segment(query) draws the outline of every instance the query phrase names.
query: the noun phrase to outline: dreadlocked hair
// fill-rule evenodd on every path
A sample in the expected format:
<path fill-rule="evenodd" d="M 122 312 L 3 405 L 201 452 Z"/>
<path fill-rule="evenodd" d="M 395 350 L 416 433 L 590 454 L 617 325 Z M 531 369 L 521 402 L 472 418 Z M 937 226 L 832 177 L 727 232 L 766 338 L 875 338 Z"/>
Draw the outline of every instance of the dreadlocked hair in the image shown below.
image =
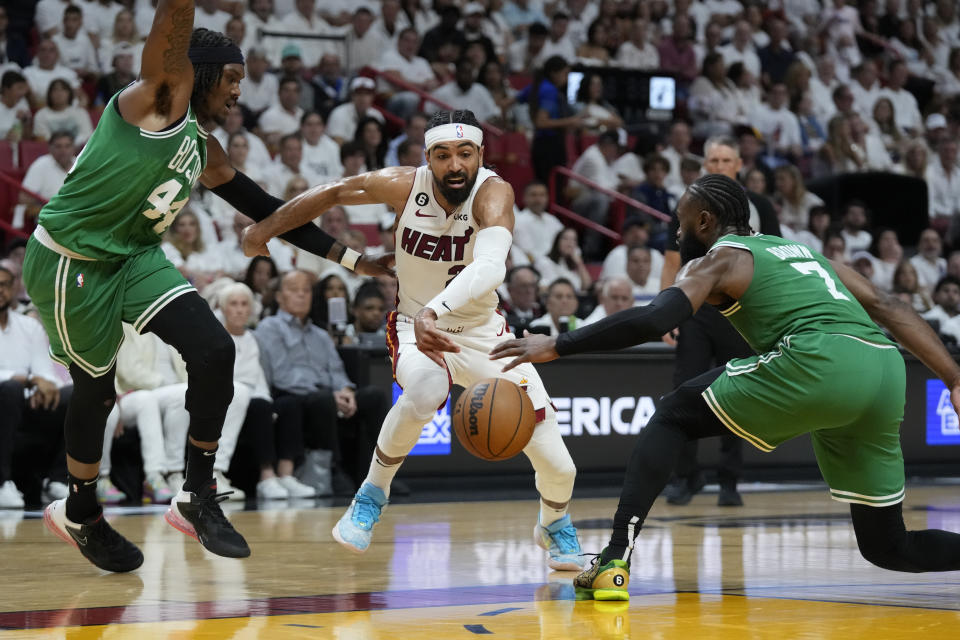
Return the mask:
<path fill-rule="evenodd" d="M 219 82 L 223 73 L 224 64 L 204 63 L 193 63 L 194 80 L 191 103 L 195 107 L 203 101 L 207 95 Z M 203 28 L 195 28 L 192 33 L 190 43 L 190 48 L 222 48 L 236 44 L 230 38 L 221 33 Z"/>
<path fill-rule="evenodd" d="M 751 233 L 749 222 L 749 202 L 747 198 L 745 189 L 736 181 L 726 176 L 719 174 L 708 174 L 698 179 L 688 187 L 689 194 L 700 202 L 704 208 L 718 217 L 720 228 L 734 227 L 738 233 L 745 234 Z"/>
<path fill-rule="evenodd" d="M 472 111 L 468 110 L 454 110 L 452 111 L 438 111 L 433 114 L 425 128 L 427 130 L 447 124 L 454 123 L 474 126 L 481 129 L 481 125 Z"/>

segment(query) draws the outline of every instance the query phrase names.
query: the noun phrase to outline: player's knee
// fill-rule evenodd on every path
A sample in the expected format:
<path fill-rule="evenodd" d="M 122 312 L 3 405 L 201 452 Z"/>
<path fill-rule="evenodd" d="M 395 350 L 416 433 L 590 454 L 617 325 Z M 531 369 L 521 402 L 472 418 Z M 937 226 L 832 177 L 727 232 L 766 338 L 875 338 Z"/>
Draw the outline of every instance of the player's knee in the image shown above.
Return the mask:
<path fill-rule="evenodd" d="M 448 381 L 444 379 L 442 383 L 438 384 L 431 381 L 425 381 L 413 384 L 404 389 L 403 396 L 411 410 L 418 419 L 429 420 L 445 401 L 449 393 Z"/>
<path fill-rule="evenodd" d="M 866 545 L 858 540 L 858 544 L 861 554 L 867 561 L 876 566 L 888 570 L 901 570 L 898 554 L 894 548 L 886 546 Z"/>
<path fill-rule="evenodd" d="M 195 348 L 186 350 L 183 355 L 189 373 L 203 376 L 210 383 L 229 388 L 232 397 L 233 381 L 233 372 L 235 356 L 235 345 L 229 335 L 225 331 L 213 333 L 204 337 Z"/>

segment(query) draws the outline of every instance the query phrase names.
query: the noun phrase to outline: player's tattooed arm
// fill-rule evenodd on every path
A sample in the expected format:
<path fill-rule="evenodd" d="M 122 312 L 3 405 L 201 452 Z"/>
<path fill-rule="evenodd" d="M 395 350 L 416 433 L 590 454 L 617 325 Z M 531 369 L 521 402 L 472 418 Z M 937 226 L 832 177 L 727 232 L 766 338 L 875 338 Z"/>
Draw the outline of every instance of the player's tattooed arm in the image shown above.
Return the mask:
<path fill-rule="evenodd" d="M 187 54 L 192 33 L 194 12 L 192 2 L 173 11 L 171 18 L 171 28 L 166 37 L 166 43 L 167 47 L 163 52 L 162 60 L 164 73 L 175 76 L 182 74 L 191 64 Z"/>

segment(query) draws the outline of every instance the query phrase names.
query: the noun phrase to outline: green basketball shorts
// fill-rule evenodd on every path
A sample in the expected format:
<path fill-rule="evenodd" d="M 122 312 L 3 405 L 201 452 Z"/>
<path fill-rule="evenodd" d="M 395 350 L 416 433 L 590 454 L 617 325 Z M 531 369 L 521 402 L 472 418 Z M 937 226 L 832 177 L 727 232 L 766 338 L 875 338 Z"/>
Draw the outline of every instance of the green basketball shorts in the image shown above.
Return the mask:
<path fill-rule="evenodd" d="M 702 395 L 718 419 L 734 433 L 765 452 L 771 451 L 782 442 L 805 433 L 810 433 L 819 467 L 834 500 L 877 506 L 896 504 L 904 498 L 904 473 L 899 431 L 903 416 L 905 396 L 905 364 L 896 347 L 841 334 L 804 333 L 785 337 L 770 353 L 729 361 L 724 372 Z"/>
<path fill-rule="evenodd" d="M 195 289 L 166 258 L 159 246 L 152 247 L 121 261 L 111 262 L 82 260 L 57 253 L 31 237 L 28 242 L 23 269 L 23 280 L 49 337 L 51 357 L 66 366 L 74 363 L 94 378 L 109 372 L 114 363 L 123 337 L 121 322 L 131 323 L 138 333 L 170 301 Z"/>

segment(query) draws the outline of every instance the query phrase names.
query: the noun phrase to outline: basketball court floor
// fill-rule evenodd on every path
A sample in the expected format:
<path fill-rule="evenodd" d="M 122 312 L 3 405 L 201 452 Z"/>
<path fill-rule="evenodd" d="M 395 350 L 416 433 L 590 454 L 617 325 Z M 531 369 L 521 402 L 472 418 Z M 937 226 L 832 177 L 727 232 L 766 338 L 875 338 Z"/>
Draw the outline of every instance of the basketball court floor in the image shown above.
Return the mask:
<path fill-rule="evenodd" d="M 858 553 L 845 505 L 831 501 L 823 487 L 817 490 L 745 492 L 745 508 L 716 508 L 716 494 L 700 494 L 685 508 L 658 501 L 634 551 L 630 603 L 575 602 L 570 573 L 550 572 L 531 535 L 538 508 L 533 500 L 391 504 L 369 552 L 361 557 L 348 553 L 333 541 L 329 532 L 344 507 L 315 503 L 232 513 L 231 518 L 251 544 L 252 556 L 245 560 L 219 559 L 164 523 L 160 508 L 107 512 L 114 526 L 142 547 L 146 560 L 140 571 L 122 576 L 102 573 L 45 530 L 36 513 L 0 513 L 0 639 L 11 638 L 211 638 L 452 639 L 482 637 L 530 639 L 760 639 L 815 639 L 960 638 L 960 573 L 902 574 L 871 567 Z M 905 511 L 908 528 L 943 528 L 960 532 L 960 493 L 956 484 L 909 486 Z M 598 552 L 606 541 L 616 499 L 576 499 L 572 512 L 586 551 Z"/>

